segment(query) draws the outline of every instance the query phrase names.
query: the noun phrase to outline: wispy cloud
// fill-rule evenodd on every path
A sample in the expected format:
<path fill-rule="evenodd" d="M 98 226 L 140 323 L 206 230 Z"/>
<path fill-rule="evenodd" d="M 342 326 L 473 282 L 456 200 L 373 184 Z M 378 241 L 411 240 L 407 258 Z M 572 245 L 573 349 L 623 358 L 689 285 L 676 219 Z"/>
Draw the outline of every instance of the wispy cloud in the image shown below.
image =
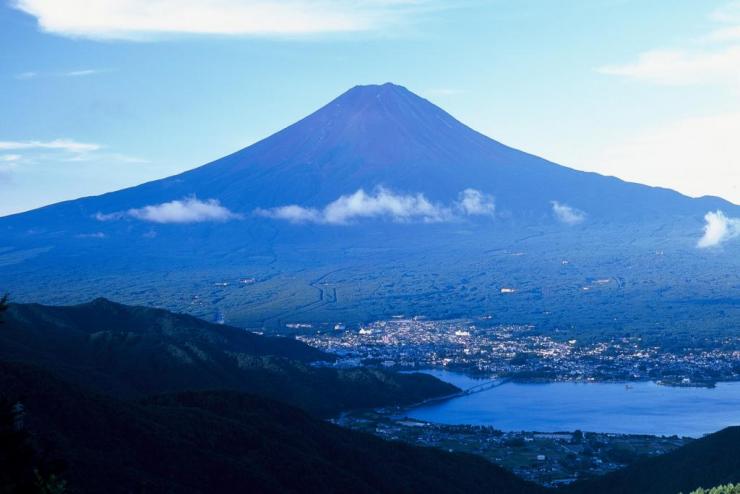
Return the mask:
<path fill-rule="evenodd" d="M 2 154 L 0 157 L 0 185 L 11 181 L 13 173 L 17 169 L 18 163 L 22 158 L 22 156 L 18 154 Z"/>
<path fill-rule="evenodd" d="M 0 154 L 0 182 L 9 183 L 22 166 L 32 165 L 44 161 L 67 161 L 88 159 L 96 151 L 102 148 L 99 144 L 85 143 L 69 139 L 56 139 L 48 141 L 37 140 L 21 141 L 0 141 L 0 151 L 15 151 L 10 153 Z"/>
<path fill-rule="evenodd" d="M 732 2 L 709 14 L 709 19 L 715 23 L 715 27 L 699 39 L 678 48 L 668 49 L 663 48 L 651 49 L 639 54 L 636 61 L 623 64 L 610 64 L 599 67 L 597 71 L 604 74 L 617 76 L 664 85 L 723 84 L 740 85 L 740 2 Z"/>
<path fill-rule="evenodd" d="M 720 7 L 710 14 L 709 18 L 720 25 L 710 32 L 706 39 L 713 41 L 740 41 L 740 1 L 735 0 Z"/>
<path fill-rule="evenodd" d="M 32 79 L 38 76 L 38 72 L 29 71 L 25 71 L 27 72 L 22 72 L 15 75 L 15 78 L 21 80 L 25 80 Z"/>
<path fill-rule="evenodd" d="M 255 210 L 255 215 L 289 221 L 293 223 L 320 223 L 325 221 L 320 210 L 313 208 L 308 208 L 296 205 L 289 205 L 268 209 L 260 209 Z"/>
<path fill-rule="evenodd" d="M 551 201 L 552 211 L 557 220 L 568 225 L 575 225 L 583 222 L 586 217 L 586 213 L 580 210 L 561 203 L 557 201 Z"/>
<path fill-rule="evenodd" d="M 306 208 L 296 205 L 290 205 L 267 210 L 259 209 L 255 212 L 259 215 L 299 223 L 307 222 L 333 224 L 347 224 L 358 219 L 383 217 L 396 221 L 412 221 L 435 222 L 443 221 L 449 216 L 449 212 L 444 208 L 429 201 L 423 194 L 407 195 L 396 194 L 384 188 L 379 188 L 372 194 L 368 194 L 362 188 L 352 194 L 341 196 L 322 209 Z"/>
<path fill-rule="evenodd" d="M 94 217 L 100 221 L 111 221 L 131 218 L 143 221 L 164 224 L 173 223 L 177 224 L 211 222 L 224 222 L 235 219 L 241 218 L 241 216 L 222 206 L 218 200 L 212 199 L 201 201 L 194 197 L 189 197 L 181 200 L 146 206 L 113 213 L 104 213 L 98 212 Z"/>
<path fill-rule="evenodd" d="M 13 172 L 17 169 L 18 162 L 23 156 L 16 154 L 4 154 L 0 156 L 0 185 L 11 181 Z"/>
<path fill-rule="evenodd" d="M 626 77 L 631 79 L 642 80 L 663 85 L 685 85 L 705 83 L 740 83 L 740 46 L 726 46 L 716 49 L 694 50 L 652 50 L 640 54 L 636 62 L 620 65 L 607 65 L 598 69 L 599 73 Z"/>
<path fill-rule="evenodd" d="M 611 141 L 598 156 L 594 156 L 591 161 L 600 163 L 604 170 L 620 170 L 619 178 L 657 186 L 669 186 L 691 196 L 718 195 L 735 202 L 740 201 L 740 169 L 737 165 L 737 157 L 740 150 L 740 114 L 735 109 L 716 114 L 691 114 L 645 128 L 638 128 L 620 141 Z M 698 37 L 687 39 L 673 47 L 653 47 L 637 55 L 635 60 L 624 64 L 612 64 L 599 67 L 598 72 L 638 82 L 663 86 L 703 86 L 710 85 L 736 93 L 740 88 L 740 1 L 734 1 L 710 13 L 704 24 L 710 26 Z M 671 177 L 667 178 L 666 170 L 671 170 Z M 676 101 L 676 107 L 680 107 L 683 101 Z"/>
<path fill-rule="evenodd" d="M 110 70 L 96 69 L 83 69 L 79 70 L 74 70 L 60 73 L 60 75 L 68 77 L 81 77 L 93 75 L 107 72 Z"/>
<path fill-rule="evenodd" d="M 84 164 L 106 164 L 104 166 L 148 163 L 148 160 L 106 150 L 104 145 L 61 138 L 52 140 L 10 140 L 0 141 L 0 168 L 1 182 L 5 184 L 13 181 L 15 177 L 27 173 L 37 173 L 47 167 L 59 165 L 74 167 L 75 163 Z"/>
<path fill-rule="evenodd" d="M 98 0 L 94 2 L 87 0 L 15 0 L 14 7 L 35 17 L 41 29 L 47 32 L 68 36 L 104 39 L 154 39 L 162 35 L 173 34 L 264 35 L 305 35 L 325 33 L 366 31 L 379 29 L 395 24 L 402 18 L 408 17 L 429 0 Z"/>
<path fill-rule="evenodd" d="M 487 215 L 492 217 L 495 212 L 493 197 L 474 189 L 467 189 L 461 193 L 458 200 L 448 205 L 434 203 L 421 194 L 398 194 L 380 186 L 372 193 L 367 193 L 362 188 L 351 194 L 341 196 L 321 209 L 290 205 L 269 209 L 257 209 L 254 213 L 260 216 L 289 221 L 295 223 L 314 223 L 338 225 L 345 225 L 361 219 L 379 218 L 397 222 L 416 222 L 433 223 L 450 221 L 464 215 L 471 216 Z"/>
<path fill-rule="evenodd" d="M 28 141 L 0 141 L 0 150 L 19 150 L 48 149 L 61 150 L 76 153 L 90 152 L 99 150 L 102 146 L 97 144 L 80 142 L 69 139 L 56 139 L 49 141 L 32 140 Z"/>
<path fill-rule="evenodd" d="M 714 212 L 708 212 L 705 216 L 705 222 L 704 233 L 701 239 L 697 242 L 697 247 L 702 248 L 716 247 L 725 242 L 736 237 L 740 236 L 740 218 L 735 218 L 727 217 L 721 210 Z"/>
<path fill-rule="evenodd" d="M 69 77 L 73 78 L 78 77 L 82 77 L 111 72 L 114 70 L 110 69 L 97 69 L 88 68 L 82 69 L 52 72 L 48 72 L 28 71 L 19 73 L 15 75 L 15 78 L 21 80 L 25 80 L 41 78 L 60 77 Z"/>

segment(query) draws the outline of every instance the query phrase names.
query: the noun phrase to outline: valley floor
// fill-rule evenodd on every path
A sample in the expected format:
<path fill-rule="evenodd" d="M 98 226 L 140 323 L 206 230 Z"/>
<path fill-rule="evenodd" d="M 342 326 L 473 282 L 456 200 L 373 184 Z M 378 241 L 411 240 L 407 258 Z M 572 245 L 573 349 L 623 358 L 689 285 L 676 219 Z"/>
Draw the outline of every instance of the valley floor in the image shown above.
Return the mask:
<path fill-rule="evenodd" d="M 642 457 L 660 455 L 692 442 L 692 438 L 581 432 L 542 433 L 534 432 L 503 432 L 491 427 L 480 426 L 436 424 L 376 411 L 368 411 L 346 414 L 334 422 L 349 428 L 371 433 L 388 440 L 401 441 L 420 446 L 429 446 L 451 451 L 476 454 L 515 473 L 522 478 L 548 486 L 555 486 L 570 483 L 576 480 L 598 476 L 624 467 Z"/>

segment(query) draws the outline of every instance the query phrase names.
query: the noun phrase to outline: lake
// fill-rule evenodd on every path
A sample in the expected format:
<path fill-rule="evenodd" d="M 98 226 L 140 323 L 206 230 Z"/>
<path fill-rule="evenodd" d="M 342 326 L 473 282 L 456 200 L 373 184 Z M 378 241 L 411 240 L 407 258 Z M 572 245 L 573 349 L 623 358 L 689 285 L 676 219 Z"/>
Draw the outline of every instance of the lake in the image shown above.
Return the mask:
<path fill-rule="evenodd" d="M 419 420 L 448 424 L 486 425 L 505 431 L 536 431 L 547 432 L 580 430 L 598 432 L 662 435 L 673 435 L 697 437 L 731 425 L 740 425 L 740 382 L 720 383 L 714 388 L 668 387 L 649 382 L 623 383 L 575 383 L 571 382 L 529 383 L 508 382 L 495 388 L 417 407 L 407 411 L 406 415 Z M 446 371 L 428 371 L 426 372 L 466 390 L 485 381 Z"/>

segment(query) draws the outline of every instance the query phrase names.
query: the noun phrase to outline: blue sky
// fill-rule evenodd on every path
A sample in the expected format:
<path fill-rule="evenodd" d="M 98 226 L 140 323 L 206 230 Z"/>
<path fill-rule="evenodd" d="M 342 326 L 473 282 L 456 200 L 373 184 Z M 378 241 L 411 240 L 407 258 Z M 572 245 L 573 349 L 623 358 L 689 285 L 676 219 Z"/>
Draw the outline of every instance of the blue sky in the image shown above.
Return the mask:
<path fill-rule="evenodd" d="M 67 199 L 105 192 L 189 169 L 248 145 L 296 121 L 356 84 L 396 82 L 435 102 L 463 122 L 500 141 L 568 166 L 675 189 L 690 195 L 716 194 L 740 204 L 740 3 L 731 1 L 529 0 L 444 2 L 436 0 L 261 0 L 17 0 L 0 0 L 0 199 L 0 216 Z"/>

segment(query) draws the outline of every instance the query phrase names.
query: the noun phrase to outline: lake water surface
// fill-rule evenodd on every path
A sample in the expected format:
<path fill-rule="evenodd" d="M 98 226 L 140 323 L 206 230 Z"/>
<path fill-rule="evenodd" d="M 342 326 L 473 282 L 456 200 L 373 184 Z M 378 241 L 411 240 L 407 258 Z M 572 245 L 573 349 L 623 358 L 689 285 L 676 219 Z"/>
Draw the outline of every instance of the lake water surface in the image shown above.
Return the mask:
<path fill-rule="evenodd" d="M 698 437 L 731 425 L 740 425 L 740 382 L 720 383 L 714 389 L 661 386 L 651 382 L 625 383 L 578 383 L 564 382 L 542 383 L 520 383 L 508 382 L 492 389 L 418 407 L 407 411 L 406 415 L 424 421 L 452 424 L 487 425 L 506 431 L 536 431 L 547 432 L 581 430 L 585 431 Z M 459 374 L 443 371 L 427 371 L 432 375 L 465 389 L 485 382 Z"/>

